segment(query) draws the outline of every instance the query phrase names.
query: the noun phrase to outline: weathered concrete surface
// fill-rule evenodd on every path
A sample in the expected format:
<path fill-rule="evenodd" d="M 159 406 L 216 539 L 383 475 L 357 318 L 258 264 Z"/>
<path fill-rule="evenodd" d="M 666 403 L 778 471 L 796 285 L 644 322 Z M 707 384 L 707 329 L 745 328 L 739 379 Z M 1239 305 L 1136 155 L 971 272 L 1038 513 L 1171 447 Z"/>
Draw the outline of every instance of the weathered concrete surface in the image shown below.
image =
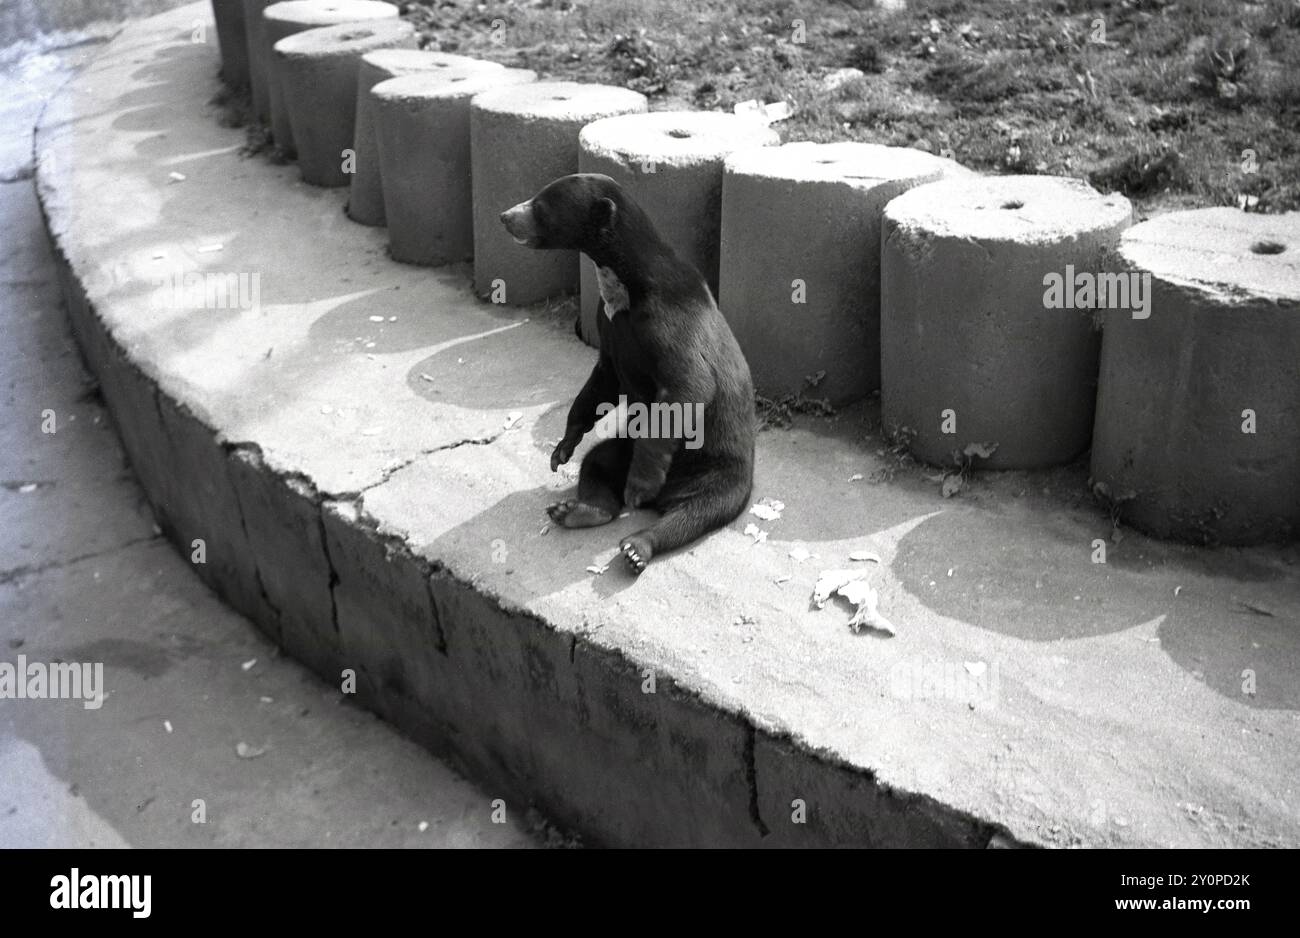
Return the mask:
<path fill-rule="evenodd" d="M 1132 206 L 1121 194 L 1101 195 L 1083 181 L 1059 176 L 968 176 L 937 181 L 911 189 L 886 205 L 883 216 L 881 266 L 881 400 L 885 427 L 904 436 L 911 454 L 934 465 L 959 466 L 970 445 L 995 445 L 973 462 L 989 469 L 1037 469 L 1070 463 L 1088 450 L 1093 424 L 1100 342 L 1094 308 L 1056 307 L 1048 303 L 1048 277 L 1102 271 L 1105 257 L 1132 219 Z"/>
<path fill-rule="evenodd" d="M 100 662 L 107 697 L 98 711 L 73 700 L 0 700 L 0 848 L 121 847 L 527 846 L 525 802 L 509 802 L 505 825 L 491 823 L 495 794 L 476 788 L 363 711 L 289 659 L 196 579 L 188 550 L 180 554 L 158 536 L 154 517 L 129 467 L 95 383 L 81 367 L 31 181 L 0 185 L 0 218 L 6 231 L 0 262 L 0 481 L 0 662 Z M 293 510 L 288 498 L 268 502 L 268 522 Z M 240 741 L 266 753 L 248 761 L 236 755 Z M 197 799 L 204 801 L 206 823 L 193 821 Z M 41 432 L 45 411 L 54 413 L 53 433 Z M 305 600 L 285 609 L 285 614 L 309 614 Z M 270 580 L 267 591 L 280 600 L 279 581 Z M 261 568 L 276 576 L 287 568 L 277 563 Z"/>
<path fill-rule="evenodd" d="M 1300 592 L 1295 549 L 1201 551 L 1127 535 L 1094 565 L 1094 540 L 1111 534 L 1110 518 L 1087 498 L 1082 469 L 975 476 L 959 499 L 940 499 L 937 483 L 888 456 L 877 436 L 878 412 L 862 406 L 760 436 L 755 494 L 786 502 L 779 521 L 746 518 L 632 579 L 616 568 L 594 575 L 640 518 L 580 533 L 545 528 L 543 507 L 574 480 L 549 473 L 546 460 L 593 355 L 570 334 L 571 314 L 519 322 L 469 295 L 466 268 L 428 270 L 392 264 L 382 256 L 382 232 L 350 224 L 340 210 L 344 194 L 296 185 L 290 170 L 237 157 L 238 135 L 211 119 L 212 53 L 167 40 L 167 18 L 135 25 L 47 112 L 40 147 L 74 170 L 39 174 L 51 231 L 93 301 L 79 321 L 87 349 L 120 348 L 161 398 L 181 400 L 222 445 L 186 444 L 234 489 L 245 514 L 256 510 L 231 462 L 256 445 L 271 496 L 281 478 L 299 486 L 277 517 L 248 527 L 254 561 L 296 564 L 319 549 L 303 500 L 319 497 L 326 555 L 304 567 L 304 582 L 329 567 L 333 622 L 300 616 L 327 663 L 335 643 L 369 703 L 512 799 L 523 793 L 553 819 L 605 844 L 984 844 L 994 833 L 1036 844 L 1300 845 L 1294 780 L 1300 776 Z M 150 306 L 149 258 L 162 249 L 195 265 L 263 273 L 257 311 L 181 310 Z M 848 566 L 856 548 L 880 553 L 867 573 L 898 636 L 852 635 L 843 606 L 808 607 L 818 570 Z M 132 462 L 152 459 L 138 440 L 154 426 L 148 412 L 116 407 Z M 239 528 L 217 487 L 215 525 Z M 740 533 L 752 519 L 770 534 L 762 544 Z M 93 275 L 101 264 L 135 274 L 117 281 Z M 166 167 L 184 167 L 186 183 L 166 185 Z M 325 608 L 319 586 L 298 600 Z M 190 253 L 213 240 L 222 252 Z M 808 823 L 792 823 L 800 800 Z"/>
<path fill-rule="evenodd" d="M 1226 207 L 1173 213 L 1144 222 L 1125 233 L 1111 268 L 1142 289 L 1147 308 L 1106 310 L 1092 465 L 1094 481 L 1106 485 L 1122 517 L 1152 534 L 1201 542 L 1256 543 L 1300 537 L 1300 213 L 1255 216 Z"/>

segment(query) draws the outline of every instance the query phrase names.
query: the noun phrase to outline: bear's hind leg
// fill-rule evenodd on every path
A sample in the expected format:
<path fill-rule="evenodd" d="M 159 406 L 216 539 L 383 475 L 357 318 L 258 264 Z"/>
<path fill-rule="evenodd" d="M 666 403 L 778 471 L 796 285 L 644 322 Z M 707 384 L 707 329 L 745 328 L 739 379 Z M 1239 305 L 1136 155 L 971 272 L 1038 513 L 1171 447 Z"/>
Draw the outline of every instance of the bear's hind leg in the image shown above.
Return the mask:
<path fill-rule="evenodd" d="M 751 492 L 751 479 L 739 472 L 716 470 L 692 481 L 690 496 L 669 499 L 663 515 L 655 525 L 624 538 L 620 545 L 620 549 L 631 571 L 640 574 L 654 556 L 687 544 L 731 522 L 743 511 Z"/>
<path fill-rule="evenodd" d="M 601 442 L 590 451 L 584 459 L 580 470 L 577 497 L 559 502 L 548 507 L 548 514 L 556 523 L 569 528 L 593 527 L 609 523 L 622 509 L 622 495 L 632 455 L 631 440 L 612 439 Z"/>

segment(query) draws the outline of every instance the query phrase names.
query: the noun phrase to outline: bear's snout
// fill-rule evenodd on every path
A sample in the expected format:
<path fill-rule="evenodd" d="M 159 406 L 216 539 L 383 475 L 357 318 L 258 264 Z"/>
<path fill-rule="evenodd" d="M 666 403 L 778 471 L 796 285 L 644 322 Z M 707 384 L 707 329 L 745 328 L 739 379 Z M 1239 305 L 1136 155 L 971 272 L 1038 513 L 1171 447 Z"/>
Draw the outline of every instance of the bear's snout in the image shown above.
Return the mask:
<path fill-rule="evenodd" d="M 533 246 L 536 240 L 537 233 L 533 218 L 531 200 L 518 204 L 500 214 L 500 219 L 503 225 L 516 242 L 523 245 Z"/>

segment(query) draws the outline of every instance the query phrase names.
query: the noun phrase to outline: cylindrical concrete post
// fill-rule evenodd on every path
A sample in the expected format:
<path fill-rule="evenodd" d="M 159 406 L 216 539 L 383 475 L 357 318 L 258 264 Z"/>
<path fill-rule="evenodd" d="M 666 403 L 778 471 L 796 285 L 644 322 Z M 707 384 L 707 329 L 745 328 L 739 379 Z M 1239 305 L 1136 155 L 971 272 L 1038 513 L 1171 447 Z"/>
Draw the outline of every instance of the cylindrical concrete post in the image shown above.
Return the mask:
<path fill-rule="evenodd" d="M 474 208 L 474 284 L 479 296 L 501 296 L 509 305 L 526 305 L 578 290 L 579 265 L 577 251 L 540 251 L 517 245 L 498 219 L 501 212 L 528 198 L 554 179 L 578 172 L 579 154 L 578 136 L 584 125 L 605 117 L 646 111 L 648 104 L 643 94 L 614 86 L 568 82 L 545 82 L 486 92 L 475 97 L 471 105 L 471 137 Z"/>
<path fill-rule="evenodd" d="M 376 84 L 391 78 L 423 72 L 435 72 L 452 66 L 477 67 L 499 69 L 503 67 L 497 63 L 446 53 L 407 49 L 385 49 L 363 54 L 358 68 L 354 142 L 356 153 L 356 170 L 351 178 L 347 214 L 352 220 L 365 225 L 378 226 L 385 224 L 381 175 L 373 115 L 374 103 L 370 91 Z"/>
<path fill-rule="evenodd" d="M 1125 520 L 1152 535 L 1201 542 L 1243 544 L 1282 541 L 1300 536 L 1300 212 L 1277 215 L 1247 214 L 1231 208 L 1209 208 L 1161 215 L 1126 231 L 1113 261 L 1109 289 L 1128 302 L 1109 304 L 1105 312 L 1096 418 L 1091 459 L 1092 478 Z"/>
<path fill-rule="evenodd" d="M 971 173 L 957 163 L 914 149 L 847 142 L 826 144 L 800 143 L 735 151 L 725 161 L 718 302 L 749 363 L 756 390 L 773 399 L 805 391 L 836 406 L 864 397 L 880 387 L 880 217 L 886 203 L 912 187 L 946 177 Z M 804 379 L 820 372 L 825 375 L 812 391 Z"/>
<path fill-rule="evenodd" d="M 981 468 L 1037 468 L 1067 463 L 1088 448 L 1094 409 L 1099 339 L 1092 309 L 1068 308 L 1053 300 L 1049 287 L 1053 277 L 1100 270 L 1104 253 L 1115 246 L 1133 216 L 1129 202 L 1120 195 L 1101 196 L 1080 180 L 1042 176 L 966 177 L 920 185 L 885 205 L 881 270 L 882 423 L 887 431 L 903 433 L 913 454 L 928 463 L 948 465 L 971 444 L 997 444 L 992 456 L 971 461 Z"/>
<path fill-rule="evenodd" d="M 579 171 L 609 175 L 623 186 L 649 216 L 659 232 L 682 258 L 697 267 L 716 297 L 718 288 L 718 263 L 723 163 L 727 154 L 740 149 L 779 143 L 779 136 L 759 120 L 718 112 L 656 112 L 606 118 L 588 125 L 580 134 Z M 584 261 L 581 266 L 581 324 L 584 341 L 598 346 L 596 324 L 598 288 L 593 264 Z"/>
<path fill-rule="evenodd" d="M 221 76 L 224 83 L 235 90 L 249 86 L 249 66 L 245 19 L 244 0 L 211 0 L 216 24 L 221 61 Z"/>
<path fill-rule="evenodd" d="M 390 252 L 395 260 L 414 264 L 437 265 L 469 260 L 473 250 L 472 170 L 469 128 L 471 98 L 478 93 L 509 85 L 535 81 L 536 74 L 529 70 L 454 66 L 440 71 L 407 75 L 381 82 L 372 89 Z"/>
<path fill-rule="evenodd" d="M 302 179 L 310 184 L 333 187 L 348 186 L 357 161 L 354 143 L 358 66 L 362 55 L 378 49 L 399 48 L 414 51 L 417 38 L 415 27 L 404 19 L 386 18 L 303 31 L 280 41 L 273 50 Z"/>
<path fill-rule="evenodd" d="M 250 92 L 254 119 L 269 126 L 270 118 L 270 98 L 268 76 L 270 47 L 265 40 L 265 29 L 264 10 L 278 0 L 242 0 Z"/>
<path fill-rule="evenodd" d="M 263 10 L 260 37 L 262 45 L 259 54 L 264 63 L 268 102 L 269 122 L 275 144 L 286 156 L 294 156 L 296 148 L 283 91 L 281 76 L 282 59 L 274 53 L 275 44 L 290 36 L 310 29 L 398 17 L 399 10 L 395 5 L 377 0 L 286 0 L 268 6 Z"/>

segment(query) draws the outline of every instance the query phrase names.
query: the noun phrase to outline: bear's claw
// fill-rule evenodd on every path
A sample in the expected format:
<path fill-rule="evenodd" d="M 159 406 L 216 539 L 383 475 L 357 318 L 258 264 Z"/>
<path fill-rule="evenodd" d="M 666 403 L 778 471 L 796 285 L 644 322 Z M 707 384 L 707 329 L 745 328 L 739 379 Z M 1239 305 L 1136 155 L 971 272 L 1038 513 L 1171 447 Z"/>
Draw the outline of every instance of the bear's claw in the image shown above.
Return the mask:
<path fill-rule="evenodd" d="M 630 539 L 623 541 L 620 545 L 620 550 L 632 573 L 639 574 L 645 570 L 650 558 L 648 550 L 639 546 Z"/>

